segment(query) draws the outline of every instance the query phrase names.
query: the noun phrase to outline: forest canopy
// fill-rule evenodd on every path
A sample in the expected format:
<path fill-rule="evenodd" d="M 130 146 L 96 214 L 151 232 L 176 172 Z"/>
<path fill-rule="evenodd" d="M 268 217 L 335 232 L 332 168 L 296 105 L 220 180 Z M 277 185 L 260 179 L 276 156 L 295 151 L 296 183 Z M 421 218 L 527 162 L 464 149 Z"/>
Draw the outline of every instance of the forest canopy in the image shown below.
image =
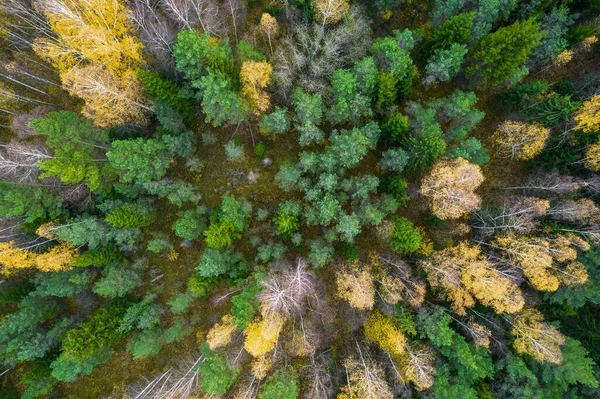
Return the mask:
<path fill-rule="evenodd" d="M 314 399 L 592 399 L 600 397 L 600 27 L 600 0 L 0 0 L 0 398 L 139 399 L 143 398 Z"/>

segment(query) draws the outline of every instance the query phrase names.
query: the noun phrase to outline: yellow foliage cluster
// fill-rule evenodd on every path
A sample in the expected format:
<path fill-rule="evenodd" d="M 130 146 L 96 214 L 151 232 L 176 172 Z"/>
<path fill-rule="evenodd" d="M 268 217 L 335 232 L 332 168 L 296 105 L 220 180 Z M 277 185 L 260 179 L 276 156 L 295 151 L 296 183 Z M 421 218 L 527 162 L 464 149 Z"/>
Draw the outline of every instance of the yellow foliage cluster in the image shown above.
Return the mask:
<path fill-rule="evenodd" d="M 490 338 L 492 334 L 490 329 L 487 327 L 475 322 L 471 320 L 466 326 L 467 332 L 473 340 L 476 346 L 484 347 L 489 348 L 490 342 Z"/>
<path fill-rule="evenodd" d="M 259 380 L 263 380 L 267 375 L 273 364 L 273 361 L 271 357 L 266 355 L 264 355 L 254 359 L 251 366 L 252 374 Z"/>
<path fill-rule="evenodd" d="M 270 98 L 265 89 L 269 84 L 271 79 L 272 68 L 271 64 L 267 62 L 246 61 L 241 65 L 240 78 L 242 85 L 242 93 L 248 101 L 250 105 L 250 108 L 258 114 L 266 111 L 270 105 Z"/>
<path fill-rule="evenodd" d="M 572 50 L 563 50 L 553 61 L 553 66 L 556 68 L 560 68 L 567 65 L 573 59 L 574 53 Z"/>
<path fill-rule="evenodd" d="M 227 314 L 222 317 L 221 321 L 213 326 L 209 331 L 207 335 L 206 340 L 211 350 L 226 346 L 231 342 L 233 335 L 237 328 L 233 323 L 233 315 Z"/>
<path fill-rule="evenodd" d="M 498 128 L 492 136 L 498 152 L 501 156 L 519 160 L 529 160 L 536 156 L 543 150 L 550 135 L 550 129 L 544 127 L 538 123 L 527 124 L 516 121 L 504 121 Z"/>
<path fill-rule="evenodd" d="M 127 10 L 122 0 L 48 0 L 40 3 L 40 10 L 48 20 L 52 28 L 57 35 L 56 39 L 40 38 L 34 39 L 34 51 L 54 65 L 59 71 L 63 85 L 70 93 L 83 99 L 85 103 L 82 113 L 102 127 L 126 123 L 143 123 L 147 118 L 148 107 L 141 82 L 137 79 L 135 71 L 143 65 L 142 50 L 143 46 L 132 32 Z"/>
<path fill-rule="evenodd" d="M 383 350 L 387 351 L 394 357 L 399 358 L 405 351 L 405 347 L 407 340 L 404 334 L 396 325 L 391 317 L 386 317 L 378 311 L 374 311 L 364 327 L 366 335 L 371 341 L 375 343 Z"/>
<path fill-rule="evenodd" d="M 600 142 L 592 144 L 587 146 L 585 154 L 585 167 L 593 171 L 598 172 L 600 171 Z"/>
<path fill-rule="evenodd" d="M 19 248 L 12 242 L 0 242 L 0 263 L 3 267 L 2 274 L 7 275 L 13 270 L 34 267 L 36 255 L 30 251 Z"/>
<path fill-rule="evenodd" d="M 62 243 L 51 248 L 48 252 L 41 254 L 37 254 L 31 251 L 17 247 L 14 242 L 0 242 L 0 264 L 3 268 L 0 271 L 2 275 L 9 275 L 16 270 L 34 267 L 44 272 L 50 272 L 63 271 L 71 269 L 71 265 L 78 255 L 78 251 L 70 244 Z"/>
<path fill-rule="evenodd" d="M 349 0 L 312 0 L 312 6 L 315 13 L 315 19 L 323 24 L 328 23 L 337 23 L 344 17 L 348 14 L 349 8 Z"/>
<path fill-rule="evenodd" d="M 273 350 L 276 344 L 285 321 L 279 314 L 272 312 L 264 316 L 263 320 L 255 322 L 249 323 L 244 332 L 246 339 L 244 343 L 245 350 L 254 357 L 257 358 L 262 356 Z"/>
<path fill-rule="evenodd" d="M 452 309 L 459 314 L 466 315 L 466 309 L 475 305 L 475 299 L 487 306 L 492 307 L 496 313 L 512 313 L 520 311 L 524 304 L 524 300 L 518 287 L 507 278 L 500 274 L 481 253 L 480 248 L 463 242 L 456 246 L 435 252 L 431 257 L 423 260 L 419 263 L 427 274 L 427 279 L 433 287 L 438 287 L 443 289 L 447 297 L 452 303 Z"/>
<path fill-rule="evenodd" d="M 77 252 L 71 244 L 62 243 L 51 248 L 48 252 L 38 255 L 35 262 L 35 266 L 40 270 L 46 272 L 51 272 L 62 271 L 71 269 L 71 265 L 77 256 Z"/>
<path fill-rule="evenodd" d="M 421 185 L 420 190 L 421 195 L 431 198 L 431 203 L 432 212 L 442 220 L 458 218 L 480 207 L 480 198 L 474 192 L 484 180 L 480 167 L 472 164 L 461 158 L 454 159 L 445 159 L 438 162 L 433 168 L 429 175 L 424 178 Z"/>
<path fill-rule="evenodd" d="M 600 124 L 600 94 L 594 96 L 589 100 L 583 103 L 579 110 L 578 110 L 574 118 L 577 124 L 576 127 L 577 129 L 581 129 L 585 132 L 590 132 L 596 130 Z M 591 170 L 597 170 L 596 168 Z M 587 153 L 586 156 L 587 159 Z"/>
<path fill-rule="evenodd" d="M 85 100 L 86 104 L 81 113 L 92 120 L 98 127 L 107 127 L 122 124 L 126 122 L 142 124 L 146 121 L 148 112 L 152 109 L 145 105 L 147 101 L 142 84 L 137 77 L 134 71 L 128 71 L 119 77 L 99 65 L 91 65 L 82 67 L 73 68 L 61 76 L 63 84 L 70 93 Z"/>
<path fill-rule="evenodd" d="M 38 228 L 35 232 L 37 236 L 45 238 L 51 240 L 56 239 L 56 235 L 54 227 L 56 226 L 56 222 L 50 222 L 40 225 Z"/>
<path fill-rule="evenodd" d="M 522 269 L 530 284 L 538 290 L 552 292 L 557 290 L 561 283 L 565 285 L 578 285 L 587 281 L 587 272 L 584 266 L 579 262 L 574 262 L 578 254 L 576 247 L 580 250 L 588 250 L 589 246 L 585 241 L 573 235 L 558 235 L 550 239 L 527 236 L 515 236 L 511 234 L 505 234 L 496 237 L 492 244 L 497 248 L 503 251 L 506 258 L 510 263 Z"/>
<path fill-rule="evenodd" d="M 337 399 L 393 399 L 394 395 L 386 382 L 383 369 L 376 363 L 368 359 L 358 361 L 350 356 L 344 363 L 348 380 L 347 385 L 343 386 L 337 396 Z"/>
<path fill-rule="evenodd" d="M 359 309 L 372 309 L 374 304 L 375 292 L 374 280 L 370 266 L 357 263 L 346 265 L 336 272 L 337 291 L 338 297 L 347 301 L 353 307 Z"/>
<path fill-rule="evenodd" d="M 538 311 L 534 309 L 527 309 L 513 319 L 512 327 L 512 333 L 516 338 L 513 344 L 516 351 L 521 354 L 525 353 L 530 355 L 535 359 L 541 362 L 547 362 L 557 364 L 562 363 L 562 355 L 560 347 L 564 342 L 564 336 L 552 325 L 543 322 L 543 315 Z"/>
<path fill-rule="evenodd" d="M 276 18 L 271 15 L 267 13 L 263 13 L 261 16 L 260 24 L 260 28 L 266 33 L 269 35 L 273 35 L 277 34 L 279 30 L 279 26 L 277 21 Z"/>
<path fill-rule="evenodd" d="M 414 346 L 408 344 L 406 352 L 401 358 L 399 364 L 403 379 L 407 382 L 412 382 L 417 390 L 420 391 L 430 388 L 434 382 L 434 376 L 435 372 L 434 363 L 436 359 L 436 353 L 430 346 L 418 344 Z"/>
<path fill-rule="evenodd" d="M 410 266 L 400 259 L 395 257 L 382 256 L 375 252 L 369 255 L 370 262 L 379 269 L 377 278 L 379 283 L 378 293 L 384 302 L 391 304 L 395 304 L 402 301 L 414 308 L 420 308 L 424 301 L 427 289 L 425 282 L 420 280 L 412 275 Z"/>
<path fill-rule="evenodd" d="M 40 3 L 42 11 L 59 38 L 57 42 L 51 42 L 46 39 L 37 39 L 34 47 L 38 53 L 47 57 L 62 74 L 83 61 L 104 66 L 115 75 L 120 76 L 126 71 L 140 67 L 143 63 L 142 52 L 143 46 L 131 32 L 131 28 L 124 2 L 120 0 L 49 0 Z"/>

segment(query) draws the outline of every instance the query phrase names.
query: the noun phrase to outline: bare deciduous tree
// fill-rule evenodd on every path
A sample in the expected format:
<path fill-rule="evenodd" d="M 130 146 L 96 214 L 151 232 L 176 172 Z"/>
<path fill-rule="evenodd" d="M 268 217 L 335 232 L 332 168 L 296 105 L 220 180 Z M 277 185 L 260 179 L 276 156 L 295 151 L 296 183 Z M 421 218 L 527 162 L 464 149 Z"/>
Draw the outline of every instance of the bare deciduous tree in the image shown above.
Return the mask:
<path fill-rule="evenodd" d="M 314 274 L 308 267 L 306 261 L 302 259 L 298 259 L 296 267 L 290 270 L 286 270 L 280 273 L 275 273 L 263 282 L 263 290 L 258 296 L 266 313 L 278 313 L 287 317 L 301 313 L 303 307 L 302 302 L 308 297 L 314 294 L 315 289 Z"/>
<path fill-rule="evenodd" d="M 487 207 L 472 214 L 470 224 L 473 230 L 481 237 L 488 237 L 493 235 L 498 232 L 506 231 L 511 232 L 526 233 L 530 232 L 536 228 L 538 224 L 536 218 L 545 215 L 550 205 L 548 201 L 530 197 L 510 197 L 504 201 L 500 207 Z"/>
<path fill-rule="evenodd" d="M 32 183 L 37 180 L 40 170 L 38 163 L 52 158 L 47 149 L 41 146 L 21 143 L 16 141 L 12 141 L 4 147 L 4 151 L 0 153 L 0 176 L 5 179 L 19 183 Z"/>
<path fill-rule="evenodd" d="M 304 370 L 305 376 L 305 380 L 307 384 L 302 394 L 302 398 L 307 399 L 326 399 L 331 398 L 334 393 L 334 389 L 331 375 L 328 368 L 331 361 L 331 357 L 323 353 L 319 355 L 312 355 L 309 363 Z"/>
<path fill-rule="evenodd" d="M 240 20 L 244 20 L 247 12 L 246 5 L 247 1 L 235 0 L 225 0 L 225 6 L 231 18 L 231 22 L 233 27 L 236 44 L 238 41 L 238 25 Z"/>
<path fill-rule="evenodd" d="M 317 23 L 311 25 L 300 23 L 292 25 L 290 34 L 282 39 L 280 46 L 275 51 L 273 63 L 275 67 L 274 74 L 274 80 L 280 88 L 280 92 L 287 98 L 291 89 L 295 86 L 300 86 L 310 92 L 323 92 L 329 85 L 329 78 L 335 69 L 347 64 L 352 63 L 365 56 L 371 42 L 371 32 L 368 22 L 359 9 L 352 8 L 349 15 L 339 25 L 327 30 Z"/>
<path fill-rule="evenodd" d="M 188 399 L 194 397 L 193 392 L 198 383 L 198 373 L 196 366 L 204 360 L 202 356 L 199 357 L 186 359 L 178 362 L 176 366 L 171 368 L 150 381 L 146 379 L 128 388 L 127 393 L 118 399 Z M 111 398 L 117 399 L 115 396 Z"/>
<path fill-rule="evenodd" d="M 157 59 L 164 67 L 169 67 L 173 62 L 171 56 L 172 48 L 176 40 L 176 32 L 165 17 L 157 10 L 156 5 L 149 0 L 133 0 L 132 3 L 133 12 L 131 18 L 137 26 L 140 32 L 140 40 L 144 45 Z"/>
<path fill-rule="evenodd" d="M 565 175 L 562 175 L 555 171 L 549 173 L 544 171 L 538 171 L 530 175 L 526 183 L 520 186 L 505 187 L 504 190 L 522 190 L 527 194 L 534 192 L 535 194 L 544 196 L 551 195 L 551 196 L 568 194 L 576 191 L 581 188 L 591 184 L 583 179 Z"/>
<path fill-rule="evenodd" d="M 217 3 L 213 0 L 159 0 L 162 7 L 174 22 L 178 25 L 180 29 L 193 29 L 199 27 L 205 32 L 218 37 L 222 36 L 224 29 L 223 17 L 220 13 Z"/>
<path fill-rule="evenodd" d="M 546 215 L 553 219 L 573 223 L 587 224 L 589 222 L 599 222 L 598 218 L 600 214 L 600 209 L 591 199 L 581 198 L 577 200 L 566 200 L 559 202 L 548 209 Z"/>

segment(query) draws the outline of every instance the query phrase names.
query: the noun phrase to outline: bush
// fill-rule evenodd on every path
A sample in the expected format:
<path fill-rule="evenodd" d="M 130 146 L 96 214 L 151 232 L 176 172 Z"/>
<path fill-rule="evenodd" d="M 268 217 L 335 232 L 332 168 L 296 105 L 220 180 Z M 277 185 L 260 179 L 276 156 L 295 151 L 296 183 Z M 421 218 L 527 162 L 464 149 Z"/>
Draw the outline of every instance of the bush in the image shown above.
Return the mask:
<path fill-rule="evenodd" d="M 533 99 L 541 95 L 549 90 L 551 86 L 545 81 L 536 79 L 523 83 L 519 84 L 501 93 L 499 96 L 502 101 L 508 104 L 515 106 L 516 108 L 521 106 L 526 99 Z"/>
<path fill-rule="evenodd" d="M 417 138 L 415 137 L 411 137 L 405 141 L 405 148 L 409 155 L 409 159 L 408 166 L 411 172 L 423 171 L 427 167 L 433 164 L 442 157 L 446 150 L 446 143 L 441 135 L 436 133 L 423 133 Z"/>
<path fill-rule="evenodd" d="M 115 248 L 106 247 L 102 247 L 97 249 L 84 252 L 76 258 L 72 264 L 72 266 L 79 267 L 86 267 L 90 266 L 101 267 L 106 266 L 112 263 L 122 260 L 124 256 L 123 252 Z"/>
<path fill-rule="evenodd" d="M 405 139 L 408 132 L 409 122 L 408 117 L 398 112 L 395 112 L 387 117 L 381 124 L 381 130 L 383 134 L 384 141 L 390 144 L 399 144 Z"/>
<path fill-rule="evenodd" d="M 243 146 L 237 138 L 229 141 L 225 146 L 225 152 L 226 156 L 229 161 L 240 161 L 244 159 L 244 150 Z"/>
<path fill-rule="evenodd" d="M 105 217 L 105 221 L 111 225 L 118 228 L 129 229 L 145 227 L 151 224 L 153 220 L 153 215 L 150 209 L 145 205 L 138 203 L 128 203 L 120 207 L 110 211 Z"/>
<path fill-rule="evenodd" d="M 228 366 L 227 357 L 219 354 L 211 350 L 206 342 L 201 345 L 201 352 L 205 360 L 197 365 L 197 369 L 200 376 L 200 381 L 203 391 L 211 395 L 225 395 L 229 389 L 233 384 L 240 372 L 239 368 L 231 369 Z"/>
<path fill-rule="evenodd" d="M 288 111 L 287 109 L 276 106 L 274 110 L 271 114 L 264 115 L 261 119 L 259 125 L 259 129 L 262 134 L 273 134 L 277 135 L 285 133 L 290 129 L 290 124 Z"/>
<path fill-rule="evenodd" d="M 438 49 L 444 50 L 449 48 L 453 43 L 462 44 L 468 43 L 471 38 L 472 32 L 471 28 L 475 17 L 475 12 L 469 12 L 454 16 L 445 21 L 442 25 L 435 29 L 432 35 L 422 46 L 422 53 L 427 59 Z"/>
<path fill-rule="evenodd" d="M 384 176 L 381 180 L 380 186 L 380 190 L 385 193 L 392 195 L 396 201 L 400 204 L 407 202 L 411 198 L 407 195 L 406 191 L 408 187 L 408 182 L 397 174 L 389 174 Z"/>
<path fill-rule="evenodd" d="M 391 248 L 398 253 L 403 254 L 414 252 L 418 249 L 421 243 L 421 237 L 417 230 L 413 229 L 413 224 L 407 219 L 403 217 L 399 217 L 391 220 L 393 228 L 392 233 L 389 238 L 389 243 Z"/>
<path fill-rule="evenodd" d="M 237 231 L 232 223 L 228 222 L 219 222 L 221 223 L 211 224 L 210 227 L 205 232 L 204 230 L 205 241 L 208 246 L 212 248 L 219 248 L 228 247 L 232 245 L 235 240 L 241 238 L 241 234 Z"/>
<path fill-rule="evenodd" d="M 246 268 L 246 266 L 242 260 L 241 255 L 230 250 L 220 250 L 213 248 L 207 248 L 202 255 L 199 261 L 199 264 L 196 269 L 201 277 L 210 278 L 229 274 L 233 276 L 239 272 Z"/>
<path fill-rule="evenodd" d="M 277 214 L 273 220 L 277 233 L 288 240 L 300 227 L 299 217 L 301 213 L 301 205 L 295 201 L 287 201 L 279 205 L 279 209 Z"/>
<path fill-rule="evenodd" d="M 250 216 L 252 209 L 249 203 L 237 201 L 232 197 L 227 196 L 223 198 L 222 204 L 220 209 L 215 211 L 211 214 L 211 224 L 208 230 L 204 232 L 206 242 L 209 247 L 216 248 L 228 247 L 236 240 L 240 238 L 242 234 L 248 227 L 250 220 Z"/>
<path fill-rule="evenodd" d="M 272 260 L 281 260 L 288 248 L 280 244 L 267 244 L 260 246 L 257 250 L 258 253 L 257 256 L 264 264 Z"/>
<path fill-rule="evenodd" d="M 149 241 L 147 245 L 147 249 L 151 252 L 158 254 L 163 253 L 172 249 L 173 249 L 173 245 L 167 238 L 158 236 L 153 239 Z"/>
<path fill-rule="evenodd" d="M 206 214 L 207 210 L 204 206 L 200 206 L 195 209 L 184 211 L 178 213 L 179 218 L 175 222 L 172 227 L 176 235 L 187 240 L 196 240 L 206 229 L 207 221 Z"/>
<path fill-rule="evenodd" d="M 359 250 L 354 245 L 348 244 L 342 244 L 341 248 L 340 249 L 342 257 L 346 260 L 350 261 L 354 261 L 358 260 L 359 256 Z"/>
<path fill-rule="evenodd" d="M 594 35 L 596 31 L 596 27 L 590 24 L 581 24 L 577 25 L 570 29 L 566 35 L 566 38 L 569 44 L 569 47 L 572 47 L 582 42 L 586 38 Z"/>
<path fill-rule="evenodd" d="M 398 94 L 396 86 L 398 82 L 398 78 L 394 74 L 385 72 L 379 72 L 377 76 L 377 94 L 375 106 L 378 110 L 382 110 L 394 104 L 395 101 Z"/>
<path fill-rule="evenodd" d="M 176 314 L 180 314 L 186 312 L 192 302 L 196 299 L 196 295 L 191 292 L 186 292 L 182 293 L 176 293 L 167 303 L 170 307 L 172 312 Z"/>
<path fill-rule="evenodd" d="M 180 95 L 182 89 L 174 82 L 169 79 L 161 77 L 157 72 L 148 70 L 138 70 L 137 75 L 141 80 L 148 95 L 155 100 L 163 101 L 188 120 L 192 119 L 195 113 L 194 110 L 195 109 L 193 101 Z"/>
<path fill-rule="evenodd" d="M 320 268 L 325 265 L 333 258 L 334 252 L 334 248 L 329 244 L 321 240 L 313 240 L 310 244 L 310 253 L 308 257 L 308 261 L 311 266 L 316 269 Z"/>
<path fill-rule="evenodd" d="M 64 334 L 62 339 L 63 343 L 61 350 L 61 358 L 67 359 L 77 362 L 88 359 L 100 354 L 105 349 L 115 344 L 119 341 L 121 334 L 118 330 L 119 324 L 126 311 L 126 305 L 123 301 L 108 307 L 102 307 L 89 316 L 85 322 L 79 324 L 77 328 L 71 329 Z"/>
<path fill-rule="evenodd" d="M 568 121 L 573 113 L 580 107 L 581 103 L 576 101 L 572 101 L 570 95 L 565 95 L 565 96 L 554 93 L 553 94 L 536 101 L 531 105 L 525 108 L 524 109 L 524 113 L 527 117 L 529 121 L 533 121 L 541 123 L 544 127 L 552 128 L 562 121 Z"/>
<path fill-rule="evenodd" d="M 298 396 L 300 391 L 298 386 L 296 373 L 291 366 L 288 366 L 283 369 L 281 369 L 269 377 L 264 385 L 263 392 L 259 395 L 259 399 L 296 399 Z"/>
<path fill-rule="evenodd" d="M 125 296 L 136 288 L 142 285 L 142 279 L 136 271 L 121 263 L 106 267 L 103 271 L 103 278 L 97 281 L 93 288 L 93 292 L 99 295 L 110 299 L 121 298 Z"/>
<path fill-rule="evenodd" d="M 215 278 L 209 278 L 203 277 L 198 274 L 196 274 L 188 279 L 188 291 L 198 297 L 203 297 L 207 295 L 209 291 L 217 287 L 219 283 L 219 279 Z"/>
<path fill-rule="evenodd" d="M 263 142 L 259 142 L 255 147 L 254 149 L 256 156 L 262 159 L 264 157 L 266 150 L 266 146 Z"/>
<path fill-rule="evenodd" d="M 144 330 L 133 335 L 127 345 L 127 350 L 132 354 L 134 359 L 140 359 L 149 356 L 153 356 L 158 354 L 162 348 L 164 344 L 163 331 L 157 328 Z"/>
<path fill-rule="evenodd" d="M 523 71 L 522 67 L 527 60 L 533 48 L 539 45 L 543 35 L 539 30 L 540 26 L 538 22 L 533 19 L 519 20 L 511 25 L 500 28 L 496 31 L 485 36 L 473 48 L 471 59 L 471 66 L 467 68 L 468 77 L 479 81 L 480 86 L 496 85 L 510 80 L 517 74 Z"/>
<path fill-rule="evenodd" d="M 405 150 L 398 148 L 392 148 L 394 149 L 389 149 L 383 152 L 381 162 L 380 160 L 380 165 L 383 170 L 388 170 L 393 172 L 400 173 L 403 171 L 409 160 L 409 157 Z"/>

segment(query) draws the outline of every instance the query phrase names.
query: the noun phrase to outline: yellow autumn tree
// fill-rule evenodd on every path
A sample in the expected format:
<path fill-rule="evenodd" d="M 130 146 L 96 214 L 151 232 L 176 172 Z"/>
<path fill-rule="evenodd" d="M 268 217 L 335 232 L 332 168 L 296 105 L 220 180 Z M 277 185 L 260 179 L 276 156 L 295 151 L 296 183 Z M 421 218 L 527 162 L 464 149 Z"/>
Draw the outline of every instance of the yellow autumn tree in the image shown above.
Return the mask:
<path fill-rule="evenodd" d="M 600 171 L 600 142 L 592 144 L 587 146 L 585 153 L 584 163 L 585 167 L 593 171 L 598 172 Z"/>
<path fill-rule="evenodd" d="M 2 266 L 1 273 L 6 276 L 10 275 L 15 270 L 29 268 L 34 266 L 37 255 L 28 250 L 17 247 L 13 241 L 9 242 L 0 242 L 0 266 Z"/>
<path fill-rule="evenodd" d="M 344 17 L 348 14 L 349 8 L 349 0 L 313 0 L 312 5 L 315 15 L 315 19 L 320 22 L 322 22 L 323 26 L 327 23 L 337 23 Z"/>
<path fill-rule="evenodd" d="M 405 351 L 405 346 L 407 341 L 406 337 L 400 328 L 395 323 L 393 318 L 385 316 L 378 311 L 374 311 L 364 326 L 366 336 L 373 342 L 377 344 L 382 350 L 387 351 L 396 358 L 399 358 Z"/>
<path fill-rule="evenodd" d="M 557 290 L 559 286 L 559 280 L 551 271 L 553 260 L 549 242 L 543 238 L 528 236 L 516 236 L 512 234 L 504 234 L 496 237 L 492 243 L 494 247 L 502 251 L 505 259 L 508 263 L 523 270 L 524 273 L 531 285 L 538 290 L 551 292 Z"/>
<path fill-rule="evenodd" d="M 402 374 L 402 378 L 407 382 L 412 382 L 417 390 L 421 391 L 429 388 L 433 385 L 435 372 L 434 363 L 436 359 L 436 353 L 430 346 L 418 343 L 406 346 L 406 351 L 401 358 L 399 365 Z"/>
<path fill-rule="evenodd" d="M 55 231 L 56 223 L 56 222 L 52 221 L 54 222 L 49 222 L 41 225 L 36 229 L 35 233 L 40 237 L 41 237 L 45 238 L 49 240 L 53 240 L 57 238 Z"/>
<path fill-rule="evenodd" d="M 94 121 L 97 126 L 106 127 L 128 123 L 136 123 L 141 124 L 145 123 L 152 108 L 146 105 L 147 100 L 145 96 L 143 86 L 133 71 L 118 77 L 107 70 L 97 65 L 92 65 L 85 67 L 75 67 L 62 76 L 63 84 L 71 94 L 84 99 L 85 103 L 82 114 Z"/>
<path fill-rule="evenodd" d="M 121 0 L 46 0 L 38 3 L 41 11 L 48 20 L 57 37 L 53 39 L 46 37 L 34 40 L 34 51 L 54 65 L 60 73 L 63 86 L 73 95 L 80 97 L 85 101 L 83 114 L 94 121 L 97 126 L 104 127 L 127 123 L 145 123 L 150 110 L 142 85 L 134 72 L 143 65 L 142 50 L 143 46 L 132 32 L 129 17 L 129 12 L 125 7 L 125 2 Z"/>
<path fill-rule="evenodd" d="M 374 278 L 372 274 L 370 266 L 355 262 L 355 263 L 344 265 L 336 272 L 337 292 L 338 297 L 347 301 L 351 307 L 359 309 L 372 309 L 374 304 L 375 294 Z"/>
<path fill-rule="evenodd" d="M 438 287 L 443 289 L 447 297 L 452 303 L 453 310 L 462 315 L 466 314 L 465 309 L 473 306 L 476 299 L 484 305 L 492 307 L 496 313 L 512 313 L 520 311 L 524 304 L 524 300 L 518 287 L 507 278 L 501 275 L 481 253 L 480 248 L 463 242 L 456 246 L 435 252 L 431 257 L 423 260 L 418 264 L 426 271 L 428 280 L 433 287 Z"/>
<path fill-rule="evenodd" d="M 385 379 L 385 375 L 383 369 L 376 363 L 369 359 L 363 359 L 357 360 L 353 357 L 349 357 L 344 363 L 345 368 L 348 381 L 346 385 L 341 388 L 340 392 L 337 396 L 337 399 L 393 399 L 394 396 Z"/>
<path fill-rule="evenodd" d="M 249 102 L 251 110 L 258 114 L 266 111 L 270 105 L 270 98 L 268 94 L 265 90 L 271 80 L 272 67 L 270 63 L 266 62 L 246 61 L 241 65 L 240 78 L 242 85 L 242 92 L 244 96 Z"/>
<path fill-rule="evenodd" d="M 279 26 L 276 18 L 271 15 L 267 13 L 263 13 L 261 16 L 260 25 L 259 25 L 262 32 L 267 36 L 271 54 L 273 54 L 272 44 L 271 40 L 278 34 L 279 30 Z"/>
<path fill-rule="evenodd" d="M 600 122 L 600 94 L 597 94 L 587 101 L 583 103 L 577 112 L 574 118 L 576 122 L 576 128 L 584 131 L 585 132 L 590 132 L 598 129 Z"/>
<path fill-rule="evenodd" d="M 421 184 L 420 191 L 421 195 L 431 198 L 431 208 L 433 213 L 441 219 L 455 219 L 479 208 L 480 206 L 480 198 L 474 192 L 484 180 L 480 167 L 471 163 L 461 158 L 440 160 L 433 168 L 429 175 L 424 178 Z"/>
<path fill-rule="evenodd" d="M 244 332 L 245 338 L 244 347 L 249 354 L 256 358 L 260 357 L 273 350 L 276 344 L 285 321 L 280 315 L 274 312 L 269 312 L 261 321 L 249 323 Z"/>
<path fill-rule="evenodd" d="M 581 285 L 585 284 L 588 280 L 588 273 L 586 268 L 584 264 L 578 261 L 574 261 L 568 263 L 561 268 L 557 276 L 561 284 L 567 286 L 574 286 Z"/>
<path fill-rule="evenodd" d="M 209 331 L 207 335 L 206 340 L 211 350 L 226 346 L 231 342 L 233 335 L 237 328 L 233 323 L 233 315 L 227 314 L 223 316 L 220 322 L 215 324 Z"/>
<path fill-rule="evenodd" d="M 58 38 L 55 42 L 45 38 L 36 40 L 34 50 L 54 64 L 60 73 L 64 73 L 79 63 L 84 62 L 103 66 L 117 76 L 121 76 L 127 71 L 139 68 L 143 63 L 142 52 L 143 46 L 135 36 L 129 18 L 129 12 L 125 7 L 125 2 L 121 0 L 46 0 L 38 3 L 41 10 L 48 20 Z"/>
<path fill-rule="evenodd" d="M 53 272 L 69 270 L 72 268 L 72 264 L 78 255 L 78 251 L 70 244 L 62 243 L 51 248 L 48 252 L 38 255 L 35 260 L 35 265 L 38 270 L 45 272 Z"/>
<path fill-rule="evenodd" d="M 379 284 L 378 293 L 382 300 L 389 304 L 395 304 L 402 301 L 414 308 L 419 308 L 423 303 L 425 299 L 426 289 L 426 283 L 412 275 L 411 267 L 398 256 L 382 255 L 374 251 L 369 254 L 369 260 L 371 264 L 379 270 L 377 280 Z"/>
<path fill-rule="evenodd" d="M 559 364 L 562 362 L 562 355 L 560 347 L 564 342 L 565 338 L 553 325 L 543 322 L 543 315 L 537 310 L 531 308 L 525 310 L 514 318 L 512 322 L 512 334 L 515 338 L 513 345 L 516 351 L 521 354 L 525 353 L 528 354 L 538 361 Z"/>
<path fill-rule="evenodd" d="M 251 370 L 253 375 L 259 380 L 263 380 L 267 375 L 273 364 L 273 361 L 271 357 L 267 355 L 263 355 L 257 358 L 252 361 Z"/>
<path fill-rule="evenodd" d="M 516 121 L 505 121 L 500 125 L 492 136 L 492 139 L 500 156 L 520 160 L 529 160 L 533 158 L 543 150 L 550 135 L 550 129 L 544 127 L 538 123 L 527 124 Z"/>
<path fill-rule="evenodd" d="M 475 345 L 477 346 L 489 348 L 490 344 L 490 340 L 492 333 L 490 329 L 485 326 L 470 320 L 464 327 L 467 333 L 472 339 Z"/>

